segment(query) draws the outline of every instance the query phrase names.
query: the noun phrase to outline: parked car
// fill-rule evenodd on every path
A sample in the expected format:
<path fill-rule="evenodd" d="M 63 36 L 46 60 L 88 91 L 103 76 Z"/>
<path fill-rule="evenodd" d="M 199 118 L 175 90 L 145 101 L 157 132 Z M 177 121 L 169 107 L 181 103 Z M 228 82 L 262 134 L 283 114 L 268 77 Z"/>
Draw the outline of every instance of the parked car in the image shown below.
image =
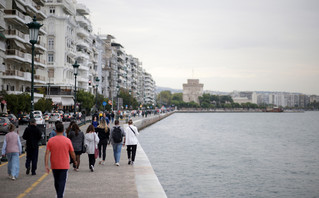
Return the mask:
<path fill-rule="evenodd" d="M 5 134 L 9 132 L 8 126 L 11 122 L 10 121 L 7 117 L 0 117 L 0 132 Z"/>
<path fill-rule="evenodd" d="M 43 116 L 42 112 L 40 110 L 37 110 L 33 111 L 33 114 L 34 116 L 37 115 Z"/>
<path fill-rule="evenodd" d="M 45 120 L 43 118 L 40 114 L 34 114 L 34 119 L 36 120 L 36 124 L 45 124 Z"/>
<path fill-rule="evenodd" d="M 1 113 L 0 116 L 1 117 L 7 117 L 11 123 L 15 125 L 17 128 L 18 126 L 18 120 L 14 114 Z"/>
<path fill-rule="evenodd" d="M 43 119 L 46 121 L 48 121 L 50 116 L 50 113 L 44 113 L 43 115 Z"/>
<path fill-rule="evenodd" d="M 74 113 L 65 113 L 63 116 L 62 121 L 70 121 L 74 120 Z"/>
<path fill-rule="evenodd" d="M 21 114 L 18 119 L 18 121 L 19 125 L 27 123 L 28 124 L 30 120 L 30 115 L 28 114 Z"/>
<path fill-rule="evenodd" d="M 49 124 L 50 123 L 58 121 L 62 121 L 61 117 L 59 113 L 52 113 L 50 116 L 48 122 L 49 120 Z"/>

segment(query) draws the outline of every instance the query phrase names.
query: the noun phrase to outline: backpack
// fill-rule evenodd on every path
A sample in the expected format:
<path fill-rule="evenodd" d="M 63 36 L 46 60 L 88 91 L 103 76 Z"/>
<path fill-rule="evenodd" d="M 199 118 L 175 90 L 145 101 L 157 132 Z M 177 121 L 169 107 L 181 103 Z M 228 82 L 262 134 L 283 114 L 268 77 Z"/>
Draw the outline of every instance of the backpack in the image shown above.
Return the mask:
<path fill-rule="evenodd" d="M 113 129 L 112 136 L 114 143 L 121 143 L 122 141 L 122 132 L 120 128 L 121 127 L 114 127 Z"/>

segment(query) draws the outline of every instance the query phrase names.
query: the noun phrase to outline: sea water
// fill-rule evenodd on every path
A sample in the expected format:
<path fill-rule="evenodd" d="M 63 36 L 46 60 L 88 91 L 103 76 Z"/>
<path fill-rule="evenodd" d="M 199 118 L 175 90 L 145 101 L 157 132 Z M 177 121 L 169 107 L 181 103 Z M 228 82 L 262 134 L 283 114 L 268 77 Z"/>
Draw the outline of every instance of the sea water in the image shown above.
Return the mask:
<path fill-rule="evenodd" d="M 311 198 L 319 197 L 319 112 L 306 112 L 304 113 L 176 113 L 161 121 L 141 131 L 139 138 L 141 144 L 149 159 L 160 182 L 169 198 L 182 197 L 194 197 L 198 198 L 211 197 L 281 197 L 294 198 L 307 197 Z"/>

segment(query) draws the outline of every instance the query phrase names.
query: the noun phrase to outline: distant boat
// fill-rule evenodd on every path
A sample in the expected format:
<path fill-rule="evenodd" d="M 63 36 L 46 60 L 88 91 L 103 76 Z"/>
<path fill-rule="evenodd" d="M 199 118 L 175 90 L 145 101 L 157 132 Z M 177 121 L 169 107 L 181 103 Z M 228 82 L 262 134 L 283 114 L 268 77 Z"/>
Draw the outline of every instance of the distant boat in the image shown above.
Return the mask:
<path fill-rule="evenodd" d="M 277 107 L 272 107 L 274 108 L 267 108 L 262 111 L 264 112 L 281 112 L 285 111 L 281 108 Z"/>

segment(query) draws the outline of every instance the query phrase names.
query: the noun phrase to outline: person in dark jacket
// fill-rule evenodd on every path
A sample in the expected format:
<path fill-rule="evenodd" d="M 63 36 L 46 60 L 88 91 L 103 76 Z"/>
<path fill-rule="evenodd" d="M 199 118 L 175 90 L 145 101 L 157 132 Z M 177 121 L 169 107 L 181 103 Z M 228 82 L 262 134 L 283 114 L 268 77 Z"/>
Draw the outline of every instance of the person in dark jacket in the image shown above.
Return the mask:
<path fill-rule="evenodd" d="M 99 153 L 99 164 L 105 164 L 106 152 L 107 145 L 109 141 L 110 129 L 108 128 L 106 120 L 103 117 L 100 123 L 95 130 L 97 133 L 100 140 L 98 145 Z M 103 157 L 103 161 L 101 160 L 101 156 Z"/>
<path fill-rule="evenodd" d="M 82 154 L 84 143 L 84 134 L 81 130 L 80 132 L 79 126 L 75 123 L 73 123 L 71 127 L 69 132 L 66 134 L 68 134 L 68 138 L 71 140 L 74 150 L 76 157 L 76 159 L 77 163 L 75 164 L 71 157 L 71 161 L 73 164 L 74 171 L 78 171 L 80 164 L 80 155 Z"/>
<path fill-rule="evenodd" d="M 36 121 L 33 117 L 31 120 L 30 118 L 30 123 L 28 127 L 26 128 L 22 137 L 26 140 L 26 161 L 25 166 L 27 170 L 26 169 L 26 174 L 29 174 L 30 172 L 30 163 L 32 163 L 32 169 L 31 167 L 32 175 L 36 175 L 37 164 L 38 158 L 39 144 L 38 144 L 41 139 L 42 135 L 41 131 L 40 130 L 36 125 Z"/>

